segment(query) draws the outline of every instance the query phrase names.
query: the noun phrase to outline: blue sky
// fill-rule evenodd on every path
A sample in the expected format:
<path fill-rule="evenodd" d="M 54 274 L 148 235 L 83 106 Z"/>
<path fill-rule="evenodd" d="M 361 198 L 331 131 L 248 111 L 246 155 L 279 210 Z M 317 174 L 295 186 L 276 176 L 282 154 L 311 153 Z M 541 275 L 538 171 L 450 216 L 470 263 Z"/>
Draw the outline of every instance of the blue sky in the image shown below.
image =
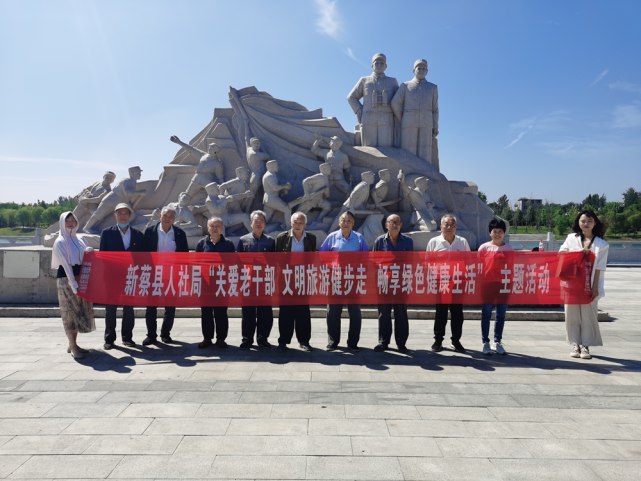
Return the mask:
<path fill-rule="evenodd" d="M 178 149 L 168 139 L 175 134 L 187 141 L 209 123 L 215 107 L 228 107 L 228 86 L 239 88 L 252 85 L 279 98 L 296 101 L 310 109 L 323 108 L 325 116 L 335 116 L 348 131 L 357 122 L 345 98 L 360 76 L 369 75 L 372 54 L 381 51 L 388 56 L 388 74 L 401 82 L 411 80 L 413 61 L 425 57 L 429 63 L 428 80 L 439 85 L 441 171 L 451 180 L 472 180 L 493 200 L 506 193 L 513 202 L 522 195 L 558 202 L 580 201 L 590 193 L 605 193 L 609 200 L 618 200 L 627 187 L 641 187 L 641 2 L 623 1 L 415 1 L 194 1 L 124 1 L 0 0 L 0 201 L 34 202 L 75 194 L 99 178 L 107 168 L 125 176 L 128 165 L 141 165 L 144 179 L 157 178 Z"/>

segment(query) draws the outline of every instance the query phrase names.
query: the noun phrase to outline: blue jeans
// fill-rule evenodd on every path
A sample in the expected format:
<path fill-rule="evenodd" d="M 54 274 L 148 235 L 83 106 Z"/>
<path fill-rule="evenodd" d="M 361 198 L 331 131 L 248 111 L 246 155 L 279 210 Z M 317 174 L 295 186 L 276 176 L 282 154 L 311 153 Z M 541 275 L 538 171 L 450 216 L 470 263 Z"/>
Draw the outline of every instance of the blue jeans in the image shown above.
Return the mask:
<path fill-rule="evenodd" d="M 507 304 L 496 304 L 496 318 L 494 328 L 494 342 L 500 342 L 502 338 L 502 334 L 504 326 L 506 313 L 508 306 Z M 489 335 L 490 321 L 494 304 L 482 304 L 482 319 L 481 321 L 482 337 L 483 342 L 489 342 Z"/>

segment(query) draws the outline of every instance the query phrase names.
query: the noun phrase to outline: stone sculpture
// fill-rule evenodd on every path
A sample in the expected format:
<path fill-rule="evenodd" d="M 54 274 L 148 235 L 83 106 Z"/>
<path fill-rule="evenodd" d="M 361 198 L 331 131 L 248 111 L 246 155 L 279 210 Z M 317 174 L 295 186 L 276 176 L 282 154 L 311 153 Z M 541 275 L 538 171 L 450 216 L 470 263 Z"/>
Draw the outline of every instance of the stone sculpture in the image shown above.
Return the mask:
<path fill-rule="evenodd" d="M 248 189 L 244 192 L 228 195 L 221 195 L 221 187 L 216 183 L 211 183 L 206 186 L 206 191 L 208 195 L 205 204 L 205 209 L 209 217 L 214 216 L 221 218 L 226 229 L 232 230 L 235 226 L 242 225 L 246 228 L 248 233 L 251 232 L 250 216 L 244 212 L 231 212 L 229 207 L 232 203 L 236 203 L 244 199 L 252 198 L 253 194 Z"/>
<path fill-rule="evenodd" d="M 347 210 L 351 211 L 356 217 L 368 216 L 373 213 L 374 205 L 368 203 L 370 195 L 370 186 L 374 183 L 375 177 L 374 173 L 370 171 L 366 171 L 361 174 L 362 181 L 356 185 L 345 202 L 344 202 L 330 227 L 328 232 L 332 232 L 338 228 L 340 215 Z M 380 214 L 380 210 L 376 212 Z"/>
<path fill-rule="evenodd" d="M 104 197 L 111 192 L 111 185 L 115 180 L 116 174 L 108 170 L 103 176 L 103 179 L 84 189 L 78 196 L 78 203 L 73 212 L 78 220 L 78 230 L 81 231 L 87 221 L 96 210 Z"/>
<path fill-rule="evenodd" d="M 192 199 L 202 190 L 204 190 L 206 185 L 212 182 L 222 182 L 224 169 L 222 162 L 218 158 L 221 148 L 215 143 L 210 143 L 208 147 L 208 152 L 193 147 L 183 142 L 176 136 L 171 136 L 170 140 L 186 149 L 192 154 L 200 158 L 196 171 L 189 184 L 186 191 Z"/>
<path fill-rule="evenodd" d="M 143 196 L 148 192 L 146 188 L 137 189 L 137 181 L 140 180 L 142 171 L 138 166 L 128 168 L 129 176 L 122 179 L 113 190 L 105 195 L 97 208 L 85 225 L 84 230 L 87 233 L 99 235 L 100 231 L 97 227 L 100 222 L 107 217 L 113 215 L 114 208 L 121 203 L 126 203 L 132 206 Z M 132 224 L 137 215 L 133 212 L 129 222 Z"/>
<path fill-rule="evenodd" d="M 255 137 L 247 140 L 247 136 L 245 140 L 246 148 L 246 155 L 248 166 L 252 173 L 251 175 L 249 187 L 254 197 L 258 194 L 261 184 L 266 173 L 266 163 L 269 159 L 269 155 L 261 151 L 261 142 L 259 138 Z M 251 209 L 251 205 L 247 205 L 247 210 Z M 248 128 L 246 128 L 247 133 Z"/>
<path fill-rule="evenodd" d="M 411 230 L 416 230 L 430 232 L 437 230 L 437 225 L 434 214 L 433 209 L 435 205 L 427 193 L 429 180 L 424 177 L 417 177 L 414 182 L 416 187 L 412 189 L 405 183 L 405 176 L 402 170 L 399 170 L 398 178 L 402 190 L 409 199 L 413 209 L 412 215 L 410 220 Z"/>
<path fill-rule="evenodd" d="M 289 207 L 292 209 L 298 205 L 297 211 L 307 214 L 311 209 L 322 209 L 317 217 L 315 222 L 309 224 L 308 229 L 313 229 L 318 228 L 319 224 L 322 224 L 324 217 L 332 211 L 333 207 L 329 201 L 330 193 L 330 183 L 329 176 L 331 175 L 332 167 L 330 163 L 324 163 L 319 165 L 319 173 L 303 179 L 303 187 L 304 195 L 301 197 L 289 203 Z"/>
<path fill-rule="evenodd" d="M 281 191 L 287 192 L 293 187 L 289 182 L 285 184 L 280 184 L 276 174 L 279 170 L 278 161 L 274 160 L 270 160 L 266 165 L 267 171 L 262 179 L 264 192 L 263 202 L 264 206 L 264 211 L 267 217 L 266 222 L 270 221 L 275 211 L 282 212 L 284 216 L 286 229 L 291 228 L 291 209 L 288 204 L 283 201 L 280 197 Z"/>
<path fill-rule="evenodd" d="M 247 167 L 242 166 L 235 169 L 236 177 L 219 185 L 220 191 L 223 195 L 232 196 L 238 194 L 245 194 L 241 197 L 233 198 L 228 204 L 228 208 L 230 212 L 244 211 L 251 203 L 254 197 L 254 196 L 249 187 L 251 172 Z M 249 192 L 249 196 L 245 193 Z"/>
<path fill-rule="evenodd" d="M 184 230 L 188 237 L 201 236 L 203 231 L 201 226 L 198 223 L 188 206 L 192 196 L 187 192 L 182 192 L 179 197 L 178 201 L 167 205 L 175 209 L 176 215 L 174 224 Z"/>
<path fill-rule="evenodd" d="M 335 188 L 346 196 L 351 191 L 351 185 L 345 179 L 344 172 L 351 167 L 350 159 L 345 153 L 340 150 L 343 145 L 343 141 L 337 136 L 333 136 L 328 143 L 317 131 L 314 135 L 315 140 L 310 150 L 317 156 L 322 158 L 333 167 L 329 178 L 331 186 Z M 321 142 L 329 145 L 329 151 L 324 150 L 320 146 Z"/>
<path fill-rule="evenodd" d="M 389 211 L 384 207 L 399 202 L 400 198 L 390 201 L 384 201 L 388 194 L 390 181 L 391 181 L 391 171 L 388 169 L 383 169 L 378 172 L 379 176 L 379 181 L 372 190 L 370 195 L 376 208 L 386 215 L 389 215 Z"/>
<path fill-rule="evenodd" d="M 427 60 L 419 59 L 414 64 L 414 79 L 403 83 L 399 88 L 391 101 L 391 108 L 396 119 L 401 124 L 401 147 L 427 161 L 438 170 L 438 152 L 433 156 L 433 146 L 437 145 L 433 141 L 439 133 L 438 126 L 439 119 L 438 100 L 438 90 L 436 85 L 425 80 L 428 71 Z"/>
<path fill-rule="evenodd" d="M 386 147 L 394 145 L 394 116 L 390 106 L 391 101 L 399 87 L 397 79 L 384 75 L 387 67 L 385 54 L 379 53 L 372 58 L 372 66 L 373 74 L 360 79 L 347 97 L 348 102 L 356 115 L 361 128 L 361 146 Z"/>

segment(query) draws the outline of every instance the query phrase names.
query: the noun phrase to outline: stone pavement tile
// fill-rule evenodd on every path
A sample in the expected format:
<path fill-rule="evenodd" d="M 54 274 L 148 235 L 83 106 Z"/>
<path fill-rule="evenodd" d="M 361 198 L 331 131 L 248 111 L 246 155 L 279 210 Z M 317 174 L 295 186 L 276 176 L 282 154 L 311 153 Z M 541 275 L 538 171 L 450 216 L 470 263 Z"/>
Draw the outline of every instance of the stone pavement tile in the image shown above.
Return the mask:
<path fill-rule="evenodd" d="M 352 456 L 352 445 L 348 436 L 306 436 L 270 436 L 266 438 L 264 448 L 263 454 L 271 456 L 291 456 L 304 455 L 327 456 Z"/>
<path fill-rule="evenodd" d="M 362 392 L 385 393 L 404 393 L 408 391 L 404 383 L 380 382 L 341 382 L 341 388 L 342 392 Z"/>
<path fill-rule="evenodd" d="M 250 381 L 297 381 L 308 382 L 312 380 L 312 372 L 280 371 L 254 371 L 251 376 Z"/>
<path fill-rule="evenodd" d="M 443 394 L 449 406 L 465 406 L 488 407 L 497 406 L 506 407 L 517 407 L 520 405 L 509 395 L 498 394 L 494 395 L 472 394 Z"/>
<path fill-rule="evenodd" d="M 56 435 L 54 436 L 17 436 L 7 443 L 0 447 L 0 454 L 27 454 L 34 455 L 39 454 L 43 455 L 48 454 L 58 454 L 62 455 L 73 454 L 81 454 L 96 440 L 97 436 L 81 435 L 72 435 L 64 436 Z"/>
<path fill-rule="evenodd" d="M 609 397 L 587 396 L 583 398 L 585 406 L 589 408 L 612 409 L 628 409 L 630 410 L 641 409 L 641 397 Z"/>
<path fill-rule="evenodd" d="M 466 428 L 467 423 L 459 421 L 412 420 L 389 420 L 387 424 L 391 436 L 418 436 L 441 437 L 472 437 L 471 432 Z"/>
<path fill-rule="evenodd" d="M 102 454 L 145 455 L 158 455 L 162 454 L 169 455 L 173 454 L 176 449 L 183 438 L 182 436 L 163 436 L 129 435 L 107 435 L 98 437 L 94 441 L 83 454 Z"/>
<path fill-rule="evenodd" d="M 0 436 L 0 446 L 2 446 L 12 439 L 13 439 L 14 436 L 8 435 L 4 435 Z"/>
<path fill-rule="evenodd" d="M 543 462 L 538 459 L 493 459 L 489 462 L 495 467 L 498 474 L 497 478 L 506 481 L 581 481 L 599 481 L 601 480 L 588 465 L 587 461 L 565 460 L 556 460 L 548 459 Z"/>
<path fill-rule="evenodd" d="M 404 456 L 442 457 L 441 451 L 434 439 L 425 437 L 364 437 L 354 436 L 351 437 L 353 452 L 353 456 L 395 456 L 399 457 Z"/>
<path fill-rule="evenodd" d="M 380 405 L 404 405 L 417 406 L 421 405 L 428 406 L 447 406 L 449 403 L 444 394 L 424 394 L 402 393 L 379 393 L 375 395 Z"/>
<path fill-rule="evenodd" d="M 67 402 L 80 403 L 94 403 L 98 401 L 107 394 L 107 391 L 97 391 L 93 392 L 76 392 L 72 393 L 62 392 L 40 392 L 29 401 L 33 403 L 63 403 Z"/>
<path fill-rule="evenodd" d="M 189 378 L 190 381 L 196 381 L 200 382 L 205 381 L 249 381 L 252 375 L 252 372 L 246 371 L 195 371 Z"/>
<path fill-rule="evenodd" d="M 616 450 L 622 459 L 629 460 L 641 461 L 641 441 L 637 440 L 633 441 L 613 440 L 606 440 L 605 443 Z"/>
<path fill-rule="evenodd" d="M 181 381 L 191 380 L 191 377 L 194 373 L 194 371 L 185 369 L 181 371 L 164 369 L 160 370 L 152 370 L 148 368 L 147 369 L 139 370 L 138 369 L 127 377 L 127 380 L 141 380 L 145 381 L 164 380 L 166 381 L 171 380 L 183 380 Z"/>
<path fill-rule="evenodd" d="M 11 477 L 16 479 L 35 478 L 67 479 L 78 478 L 105 478 L 111 473 L 121 460 L 123 456 L 80 455 L 38 455 L 33 456 L 12 473 Z"/>
<path fill-rule="evenodd" d="M 389 432 L 385 420 L 376 420 L 370 419 L 366 420 L 360 419 L 309 419 L 309 434 L 319 436 L 376 436 L 389 437 Z"/>
<path fill-rule="evenodd" d="M 76 420 L 64 430 L 64 434 L 110 434 L 114 435 L 123 434 L 142 434 L 152 422 L 152 418 L 140 418 L 136 419 L 118 418 L 86 418 Z"/>
<path fill-rule="evenodd" d="M 351 457 L 335 456 L 329 457 L 313 456 L 307 458 L 307 479 L 322 480 L 365 480 L 369 481 L 378 480 L 404 480 L 398 458 L 392 457 Z"/>
<path fill-rule="evenodd" d="M 565 396 L 537 395 L 533 396 L 529 395 L 512 395 L 511 397 L 517 402 L 516 406 L 538 408 L 559 408 L 563 409 L 584 408 L 591 407 L 584 400 L 585 398 L 577 396 Z"/>
<path fill-rule="evenodd" d="M 616 423 L 621 424 L 641 424 L 641 410 L 616 410 L 594 409 L 569 409 L 563 411 L 571 421 L 579 422 L 581 423 L 588 422 Z"/>
<path fill-rule="evenodd" d="M 231 419 L 224 419 L 214 418 L 210 419 L 202 418 L 158 418 L 153 421 L 145 432 L 145 435 L 206 435 L 219 436 L 224 435 L 228 428 Z M 136 419 L 129 419 L 130 422 Z"/>
<path fill-rule="evenodd" d="M 334 365 L 322 364 L 320 361 L 312 360 L 305 362 L 288 362 L 287 364 L 283 365 L 283 369 L 286 371 L 290 370 L 302 372 L 340 372 L 340 365 Z"/>
<path fill-rule="evenodd" d="M 28 403 L 5 403 L 0 410 L 0 418 L 23 418 L 40 417 L 57 405 L 54 403 L 34 403 L 30 402 Z"/>
<path fill-rule="evenodd" d="M 309 404 L 334 405 L 374 405 L 379 404 L 378 398 L 375 393 L 346 393 L 324 392 L 309 392 Z"/>
<path fill-rule="evenodd" d="M 574 459 L 578 460 L 587 459 L 594 459 L 617 460 L 624 459 L 618 453 L 616 448 L 609 445 L 605 441 L 597 440 L 573 439 L 522 439 L 520 443 L 531 453 L 534 458 L 547 459 Z"/>
<path fill-rule="evenodd" d="M 630 481 L 639 479 L 639 474 L 641 471 L 641 462 L 633 461 L 601 461 L 592 460 L 584 462 L 590 469 L 604 480 L 621 481 Z"/>
<path fill-rule="evenodd" d="M 338 393 L 342 391 L 342 386 L 340 382 L 307 382 L 285 381 L 277 381 L 277 391 L 290 392 L 322 392 L 327 393 L 334 392 Z"/>
<path fill-rule="evenodd" d="M 230 363 L 211 360 L 205 357 L 197 356 L 186 356 L 183 361 L 179 361 L 178 363 L 166 364 L 162 364 L 170 371 L 193 371 L 194 369 L 198 371 L 225 371 L 228 367 Z M 197 363 L 194 367 L 193 363 Z"/>
<path fill-rule="evenodd" d="M 261 436 L 303 436 L 308 434 L 308 419 L 232 419 L 227 430 L 227 435 L 234 436 L 260 435 Z"/>
<path fill-rule="evenodd" d="M 34 381 L 45 380 L 52 381 L 63 380 L 72 374 L 72 372 L 66 371 L 49 371 L 27 370 L 15 372 L 4 378 L 5 381 L 19 380 L 24 381 Z"/>
<path fill-rule="evenodd" d="M 72 423 L 74 419 L 52 419 L 30 418 L 22 419 L 0 419 L 0 435 L 55 435 L 60 433 Z"/>
<path fill-rule="evenodd" d="M 352 381 L 369 382 L 372 380 L 369 372 L 354 372 L 350 371 L 344 372 L 313 372 L 311 378 L 312 381 L 317 382 L 333 382 Z"/>
<path fill-rule="evenodd" d="M 18 386 L 15 386 L 4 392 L 0 386 L 0 404 L 18 402 L 26 402 L 35 397 L 39 393 L 35 392 L 6 392 L 13 389 Z M 20 382 L 15 382 L 14 384 L 20 385 Z"/>
<path fill-rule="evenodd" d="M 219 418 L 269 418 L 272 408 L 272 404 L 202 404 L 192 417 Z M 291 416 L 301 418 L 305 416 Z"/>
<path fill-rule="evenodd" d="M 125 380 L 121 381 L 86 381 L 81 391 L 108 391 L 111 393 L 119 391 L 144 391 L 151 383 L 151 381 L 128 381 Z"/>
<path fill-rule="evenodd" d="M 80 371 L 76 371 L 69 374 L 65 379 L 70 381 L 74 380 L 79 381 L 120 381 L 129 380 L 131 377 L 131 372 L 105 371 L 85 370 Z M 62 372 L 69 372 L 67 371 L 59 371 Z"/>
<path fill-rule="evenodd" d="M 307 461 L 304 456 L 238 456 L 220 455 L 215 458 L 208 475 L 209 478 L 218 479 L 275 479 L 279 480 L 286 479 L 305 479 L 305 474 Z"/>
<path fill-rule="evenodd" d="M 528 422 L 572 422 L 571 414 L 572 410 L 564 410 L 551 408 L 547 409 L 537 408 L 524 408 L 502 407 L 490 407 L 489 410 L 499 421 L 504 421 L 511 422 L 515 421 Z"/>
<path fill-rule="evenodd" d="M 315 418 L 320 419 L 340 419 L 345 418 L 345 407 L 341 405 L 299 404 L 274 404 L 271 410 L 270 418 L 288 418 L 311 419 Z"/>
<path fill-rule="evenodd" d="M 88 381 L 28 381 L 22 384 L 18 389 L 20 391 L 39 392 L 50 391 L 77 391 L 82 390 L 85 385 Z M 4 382 L 10 382 L 9 380 Z"/>
<path fill-rule="evenodd" d="M 163 404 L 157 403 L 151 403 L 147 404 L 131 404 L 121 413 L 119 417 L 124 418 L 171 418 L 194 417 L 201 406 L 199 403 L 167 403 Z"/>
<path fill-rule="evenodd" d="M 409 406 L 399 405 L 395 406 L 391 405 L 345 405 L 345 418 L 362 419 L 421 419 L 421 416 L 415 406 Z"/>
<path fill-rule="evenodd" d="M 118 417 L 127 407 L 128 403 L 111 403 L 107 404 L 91 403 L 72 403 L 61 403 L 43 415 L 43 418 L 63 418 L 67 417 L 78 418 L 107 418 Z"/>
<path fill-rule="evenodd" d="M 110 392 L 103 397 L 98 402 L 99 404 L 108 403 L 131 403 L 129 404 L 141 403 L 145 404 L 152 403 L 165 403 L 169 401 L 175 393 L 175 391 L 116 391 L 114 392 Z"/>
<path fill-rule="evenodd" d="M 243 404 L 308 404 L 310 393 L 306 392 L 246 392 L 241 393 L 238 403 Z"/>
<path fill-rule="evenodd" d="M 264 381 L 263 382 L 241 381 L 218 381 L 213 386 L 211 390 L 215 392 L 271 392 L 276 391 L 276 383 Z"/>
<path fill-rule="evenodd" d="M 470 407 L 429 406 L 415 406 L 423 420 L 449 420 L 472 421 L 496 421 L 495 417 L 488 408 Z"/>
<path fill-rule="evenodd" d="M 403 457 L 398 458 L 405 480 L 459 480 L 480 481 L 482 480 L 493 481 L 500 479 L 497 472 L 492 465 L 487 459 L 450 459 L 419 457 Z"/>
<path fill-rule="evenodd" d="M 524 447 L 518 439 L 489 439 L 467 438 L 438 438 L 435 441 L 443 456 L 447 458 L 532 458 L 531 454 Z"/>
<path fill-rule="evenodd" d="M 512 439 L 537 438 L 553 438 L 552 433 L 545 428 L 542 424 L 531 422 L 506 422 L 496 421 L 494 422 L 467 422 L 466 426 L 473 436 L 477 438 Z"/>
<path fill-rule="evenodd" d="M 641 424 L 622 424 L 600 423 L 565 423 L 541 424 L 557 438 L 564 439 L 602 439 L 625 440 L 637 440 L 641 439 Z"/>
<path fill-rule="evenodd" d="M 17 469 L 30 458 L 30 456 L 22 455 L 0 455 L 0 478 L 6 478 Z"/>
<path fill-rule="evenodd" d="M 160 479 L 174 478 L 179 479 L 204 479 L 208 477 L 208 473 L 214 460 L 214 456 L 198 455 L 175 455 L 171 456 L 163 455 L 132 455 L 122 457 L 122 461 L 117 465 L 109 477 L 109 479 L 145 478 Z"/>
<path fill-rule="evenodd" d="M 177 455 L 191 455 L 195 454 L 212 455 L 262 455 L 266 441 L 270 437 L 266 436 L 184 436 L 180 444 L 174 453 Z"/>
<path fill-rule="evenodd" d="M 168 403 L 191 403 L 214 404 L 227 404 L 238 403 L 242 393 L 240 392 L 200 392 L 178 391 L 169 399 Z"/>
<path fill-rule="evenodd" d="M 183 380 L 153 380 L 145 389 L 145 391 L 158 391 L 162 392 L 177 391 L 211 391 L 211 389 L 213 382 L 198 382 Z"/>

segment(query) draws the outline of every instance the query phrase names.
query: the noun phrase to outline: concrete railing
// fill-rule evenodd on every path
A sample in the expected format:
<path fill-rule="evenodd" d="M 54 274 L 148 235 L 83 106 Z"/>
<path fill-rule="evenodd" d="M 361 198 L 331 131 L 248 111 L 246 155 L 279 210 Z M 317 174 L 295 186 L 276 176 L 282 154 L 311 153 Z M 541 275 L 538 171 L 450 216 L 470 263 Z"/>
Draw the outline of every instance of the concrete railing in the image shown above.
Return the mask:
<path fill-rule="evenodd" d="M 35 246 L 43 244 L 43 239 L 40 228 L 35 228 L 35 236 L 0 236 L 0 247 L 21 246 Z"/>

